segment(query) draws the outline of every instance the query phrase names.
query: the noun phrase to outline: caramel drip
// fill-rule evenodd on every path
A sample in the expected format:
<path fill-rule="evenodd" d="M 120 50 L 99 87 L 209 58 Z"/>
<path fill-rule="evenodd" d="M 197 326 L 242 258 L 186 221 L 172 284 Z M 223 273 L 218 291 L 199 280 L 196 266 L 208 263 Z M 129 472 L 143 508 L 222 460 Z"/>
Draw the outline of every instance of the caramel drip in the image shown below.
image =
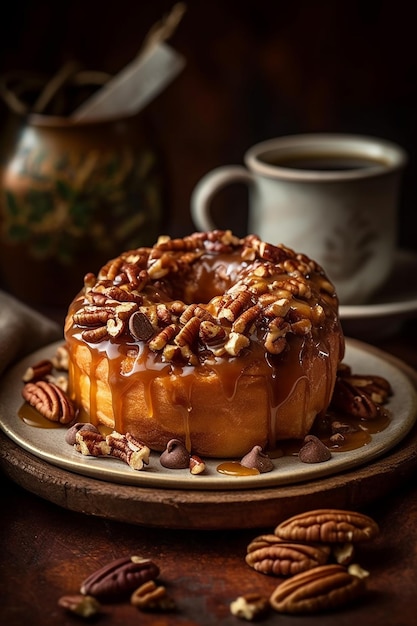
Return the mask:
<path fill-rule="evenodd" d="M 90 381 L 89 398 L 90 415 L 92 423 L 97 426 L 98 422 L 97 409 L 97 384 L 96 373 L 98 365 L 98 359 L 94 358 L 91 358 L 90 364 L 89 383 Z"/>
<path fill-rule="evenodd" d="M 172 398 L 172 404 L 180 409 L 181 416 L 182 414 L 184 437 L 184 444 L 187 450 L 191 452 L 192 448 L 192 431 L 191 427 L 192 413 L 192 402 L 191 402 L 193 383 L 192 376 L 182 376 L 179 374 L 174 377 L 179 380 L 181 384 L 175 387 L 176 391 Z"/>

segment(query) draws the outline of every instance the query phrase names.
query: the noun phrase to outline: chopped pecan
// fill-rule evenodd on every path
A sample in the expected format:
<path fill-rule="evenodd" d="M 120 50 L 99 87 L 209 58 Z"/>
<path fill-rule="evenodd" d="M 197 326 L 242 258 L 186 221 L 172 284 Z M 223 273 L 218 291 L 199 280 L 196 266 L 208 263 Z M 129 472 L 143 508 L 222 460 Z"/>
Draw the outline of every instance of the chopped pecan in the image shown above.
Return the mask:
<path fill-rule="evenodd" d="M 69 355 L 67 345 L 59 345 L 56 351 L 52 358 L 53 367 L 59 371 L 68 371 L 69 365 Z"/>
<path fill-rule="evenodd" d="M 167 325 L 173 322 L 173 317 L 170 311 L 166 305 L 164 304 L 157 304 L 156 307 L 156 314 L 157 318 L 162 325 Z"/>
<path fill-rule="evenodd" d="M 127 597 L 139 586 L 149 580 L 155 579 L 159 574 L 159 568 L 154 562 L 149 559 L 138 556 L 128 556 L 112 561 L 89 576 L 81 585 L 80 592 L 84 595 L 91 595 L 98 598 L 104 602 L 112 602 Z"/>
<path fill-rule="evenodd" d="M 196 317 L 203 321 L 215 322 L 215 318 L 211 314 L 210 312 L 201 306 L 196 304 L 192 304 L 187 306 L 180 316 L 179 320 L 181 324 L 185 324 L 190 319 L 193 317 Z"/>
<path fill-rule="evenodd" d="M 204 462 L 200 457 L 196 455 L 192 455 L 189 459 L 189 467 L 191 474 L 196 475 L 200 474 L 204 472 L 206 467 Z"/>
<path fill-rule="evenodd" d="M 179 347 L 186 346 L 192 346 L 197 339 L 201 323 L 201 319 L 195 316 L 188 320 L 178 333 L 175 338 L 175 342 Z"/>
<path fill-rule="evenodd" d="M 70 427 L 67 431 L 65 437 L 65 442 L 72 446 L 76 443 L 76 434 L 81 430 L 87 430 L 92 431 L 97 433 L 98 429 L 93 424 L 85 422 L 77 422 Z"/>
<path fill-rule="evenodd" d="M 166 587 L 162 585 L 157 585 L 154 580 L 148 580 L 134 591 L 130 599 L 132 605 L 144 611 L 170 611 L 175 609 L 176 605 L 174 601 L 167 593 Z"/>
<path fill-rule="evenodd" d="M 288 298 L 282 298 L 276 299 L 272 294 L 268 294 L 270 301 L 270 303 L 267 298 L 260 297 L 260 304 L 264 306 L 263 313 L 266 317 L 271 318 L 284 318 L 288 312 L 290 308 L 291 304 L 291 300 Z"/>
<path fill-rule="evenodd" d="M 125 325 L 122 319 L 121 319 L 117 317 L 115 318 L 110 318 L 107 322 L 106 327 L 107 331 L 110 336 L 110 337 L 117 338 L 123 333 Z"/>
<path fill-rule="evenodd" d="M 374 520 L 368 516 L 358 512 L 335 509 L 317 509 L 319 510 L 308 511 L 294 516 L 286 520 L 277 526 L 274 532 L 279 538 L 294 541 L 308 541 L 330 543 L 362 542 L 371 539 L 377 535 L 379 531 L 378 526 Z"/>
<path fill-rule="evenodd" d="M 234 321 L 231 328 L 232 332 L 242 333 L 245 334 L 249 332 L 252 324 L 254 323 L 258 316 L 260 312 L 261 308 L 259 304 L 256 304 L 242 312 Z"/>
<path fill-rule="evenodd" d="M 72 402 L 65 392 L 59 387 L 53 383 L 40 380 L 39 381 L 26 383 L 23 388 L 22 393 L 23 398 L 41 414 L 49 420 L 54 422 L 58 422 L 62 424 L 68 424 L 74 420 L 75 416 L 75 408 Z"/>
<path fill-rule="evenodd" d="M 270 604 L 268 599 L 260 594 L 255 593 L 240 596 L 230 604 L 230 610 L 231 614 L 239 618 L 249 621 L 253 621 L 262 618 L 267 614 Z"/>
<path fill-rule="evenodd" d="M 348 565 L 348 573 L 359 578 L 363 579 L 368 578 L 370 574 L 368 570 L 363 569 L 360 565 L 356 563 L 353 563 Z"/>
<path fill-rule="evenodd" d="M 53 367 L 53 363 L 50 359 L 45 359 L 38 362 L 32 366 L 28 367 L 24 373 L 22 377 L 22 382 L 32 382 L 44 379 L 48 375 L 52 373 Z"/>
<path fill-rule="evenodd" d="M 247 336 L 240 333 L 230 332 L 228 339 L 224 346 L 224 348 L 229 355 L 233 356 L 237 356 L 242 350 L 250 345 L 250 340 Z"/>
<path fill-rule="evenodd" d="M 271 320 L 268 326 L 268 331 L 265 340 L 265 347 L 268 352 L 272 354 L 280 354 L 285 348 L 287 344 L 286 335 L 290 329 L 290 325 L 283 317 L 276 317 Z"/>
<path fill-rule="evenodd" d="M 120 302 L 133 302 L 139 305 L 142 304 L 143 300 L 141 294 L 136 294 L 121 287 L 113 286 L 106 289 L 105 293 L 108 299 L 113 300 Z"/>
<path fill-rule="evenodd" d="M 128 320 L 133 313 L 138 310 L 138 303 L 129 301 L 127 302 L 123 302 L 115 307 L 115 314 L 118 319 L 124 321 Z"/>
<path fill-rule="evenodd" d="M 99 342 L 109 338 L 109 335 L 106 326 L 102 326 L 82 331 L 82 335 L 83 339 L 88 343 L 99 343 Z"/>
<path fill-rule="evenodd" d="M 303 613 L 312 613 L 335 608 L 344 605 L 360 596 L 365 590 L 364 579 L 350 574 L 343 566 L 336 564 L 329 564 L 320 566 L 298 574 L 282 583 L 275 589 L 270 598 L 270 603 L 273 609 L 279 612 L 292 614 Z"/>
<path fill-rule="evenodd" d="M 114 309 L 110 307 L 101 307 L 96 306 L 92 307 L 85 307 L 73 315 L 74 323 L 81 327 L 89 327 L 94 328 L 106 325 L 107 321 L 114 315 Z"/>
<path fill-rule="evenodd" d="M 95 429 L 90 429 L 79 427 L 75 433 L 75 449 L 82 454 L 90 456 L 109 456 L 120 459 L 126 463 L 134 470 L 140 470 L 149 463 L 150 449 L 144 444 L 138 440 L 129 433 L 121 434 L 115 431 L 105 436 Z"/>
<path fill-rule="evenodd" d="M 252 293 L 248 290 L 241 290 L 234 296 L 229 296 L 225 303 L 219 312 L 219 319 L 224 318 L 233 323 L 239 315 L 246 309 L 251 302 L 252 297 Z"/>
<path fill-rule="evenodd" d="M 55 376 L 55 375 L 50 374 L 45 377 L 46 381 L 54 384 L 61 389 L 64 393 L 68 393 L 68 377 L 64 375 Z"/>
<path fill-rule="evenodd" d="M 164 328 L 150 341 L 149 346 L 151 350 L 156 351 L 162 350 L 177 334 L 179 330 L 175 324 L 171 324 Z"/>
<path fill-rule="evenodd" d="M 332 552 L 334 559 L 337 563 L 345 566 L 349 565 L 354 557 L 355 553 L 355 546 L 351 543 L 346 543 L 342 544 L 335 544 L 332 548 Z"/>
<path fill-rule="evenodd" d="M 100 456 L 110 456 L 110 447 L 107 443 L 104 436 L 97 430 L 83 429 L 78 429 L 75 435 L 75 442 L 74 446 L 77 451 L 84 455 L 97 457 Z"/>
<path fill-rule="evenodd" d="M 119 458 L 129 465 L 133 470 L 140 470 L 149 463 L 150 449 L 142 442 L 136 439 L 131 433 L 121 434 L 115 431 L 105 436 L 106 442 L 110 449 L 109 455 Z"/>
<path fill-rule="evenodd" d="M 248 552 L 245 559 L 247 564 L 257 571 L 267 575 L 284 576 L 292 576 L 300 572 L 325 564 L 328 560 L 330 553 L 330 548 L 326 546 L 298 543 L 284 542 L 278 541 L 275 543 L 266 542 L 266 545 L 260 547 L 259 542 L 257 548 Z"/>
<path fill-rule="evenodd" d="M 216 345 L 220 343 L 225 339 L 227 335 L 225 329 L 221 326 L 208 320 L 205 320 L 201 322 L 199 330 L 199 335 L 203 343 L 209 346 Z"/>
<path fill-rule="evenodd" d="M 65 609 L 73 614 L 83 618 L 88 619 L 96 615 L 100 612 L 101 606 L 97 599 L 89 595 L 76 594 L 72 595 L 66 595 L 59 598 L 58 602 L 58 606 Z"/>

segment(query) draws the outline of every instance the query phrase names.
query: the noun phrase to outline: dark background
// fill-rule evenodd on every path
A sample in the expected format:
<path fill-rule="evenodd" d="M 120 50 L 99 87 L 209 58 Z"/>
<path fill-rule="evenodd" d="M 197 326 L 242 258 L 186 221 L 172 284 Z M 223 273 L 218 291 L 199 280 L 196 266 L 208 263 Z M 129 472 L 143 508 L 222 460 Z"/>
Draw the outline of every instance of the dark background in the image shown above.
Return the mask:
<path fill-rule="evenodd" d="M 189 200 L 193 187 L 207 171 L 221 164 L 242 162 L 243 152 L 255 142 L 283 134 L 320 131 L 339 131 L 375 135 L 398 142 L 409 152 L 409 162 L 405 173 L 400 213 L 400 246 L 417 249 L 417 222 L 415 206 L 417 157 L 416 87 L 417 36 L 412 3 L 402 1 L 324 0 L 320 2 L 301 0 L 297 2 L 252 0 L 243 3 L 235 0 L 189 0 L 185 15 L 169 43 L 187 58 L 186 70 L 146 109 L 164 153 L 171 182 L 169 202 L 170 224 L 167 228 L 175 234 L 186 234 L 194 229 L 189 214 Z M 96 0 L 26 1 L 8 3 L 8 18 L 2 17 L 0 37 L 0 73 L 16 70 L 38 71 L 52 76 L 67 60 L 78 60 L 84 68 L 115 73 L 134 57 L 150 27 L 172 8 L 174 2 L 155 0 L 151 2 L 120 0 L 111 3 Z M 243 228 L 245 197 L 237 189 L 230 199 L 235 215 L 225 224 Z M 6 107 L 0 103 L 2 128 L 6 122 Z"/>

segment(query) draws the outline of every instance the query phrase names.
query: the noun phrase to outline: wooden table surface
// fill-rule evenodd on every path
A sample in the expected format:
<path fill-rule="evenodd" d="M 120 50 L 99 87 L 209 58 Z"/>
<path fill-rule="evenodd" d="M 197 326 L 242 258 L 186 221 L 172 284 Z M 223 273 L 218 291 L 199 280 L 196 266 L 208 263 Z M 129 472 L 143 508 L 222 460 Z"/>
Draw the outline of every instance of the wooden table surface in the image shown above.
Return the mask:
<path fill-rule="evenodd" d="M 66 510 L 25 490 L 10 480 L 6 472 L 0 473 L 2 495 L 0 549 L 0 623 L 9 626 L 31 626 L 68 625 L 80 623 L 80 619 L 58 607 L 57 602 L 60 596 L 77 592 L 83 579 L 99 567 L 121 556 L 136 554 L 151 558 L 160 568 L 159 580 L 164 583 L 178 608 L 172 613 L 144 613 L 125 602 L 103 605 L 103 612 L 94 623 L 129 626 L 134 624 L 173 625 L 235 625 L 242 622 L 230 613 L 229 604 L 240 595 L 256 592 L 269 596 L 278 583 L 278 579 L 257 573 L 246 565 L 244 559 L 248 543 L 257 535 L 273 531 L 271 527 L 248 530 L 207 531 L 148 528 Z M 374 518 L 380 526 L 380 536 L 359 548 L 357 562 L 370 572 L 366 595 L 359 601 L 336 611 L 308 616 L 289 616 L 271 612 L 259 623 L 286 626 L 324 626 L 337 623 L 341 626 L 414 626 L 417 622 L 417 487 L 412 476 L 406 476 L 404 481 L 384 498 L 361 510 Z M 401 334 L 373 343 L 417 369 L 417 336 L 415 319 L 403 326 Z"/>

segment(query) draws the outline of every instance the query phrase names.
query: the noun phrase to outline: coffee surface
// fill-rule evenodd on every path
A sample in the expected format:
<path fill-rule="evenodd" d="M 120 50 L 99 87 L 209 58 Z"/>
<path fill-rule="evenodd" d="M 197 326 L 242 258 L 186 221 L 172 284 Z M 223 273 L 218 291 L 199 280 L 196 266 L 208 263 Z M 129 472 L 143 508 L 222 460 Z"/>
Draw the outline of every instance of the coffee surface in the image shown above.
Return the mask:
<path fill-rule="evenodd" d="M 324 171 L 345 171 L 370 168 L 384 166 L 388 164 L 382 159 L 373 159 L 360 156 L 354 156 L 339 154 L 332 154 L 299 154 L 282 156 L 276 155 L 264 155 L 260 157 L 260 160 L 269 165 L 297 170 Z"/>

